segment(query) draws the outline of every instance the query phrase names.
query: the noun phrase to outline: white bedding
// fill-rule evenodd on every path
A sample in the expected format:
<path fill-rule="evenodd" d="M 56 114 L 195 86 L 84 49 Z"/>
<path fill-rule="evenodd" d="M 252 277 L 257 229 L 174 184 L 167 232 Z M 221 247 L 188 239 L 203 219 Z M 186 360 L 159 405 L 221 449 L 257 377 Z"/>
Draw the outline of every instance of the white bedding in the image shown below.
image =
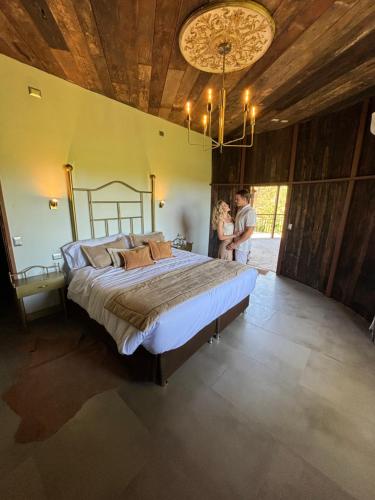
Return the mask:
<path fill-rule="evenodd" d="M 105 327 L 117 344 L 118 350 L 121 354 L 132 354 L 141 343 L 150 353 L 157 354 L 180 347 L 193 337 L 198 331 L 245 298 L 254 290 L 257 275 L 257 271 L 252 268 L 233 279 L 178 305 L 160 316 L 159 321 L 148 330 L 141 332 L 125 321 L 114 315 L 103 307 L 108 298 L 122 289 L 168 271 L 209 260 L 211 260 L 207 257 L 179 250 L 174 250 L 174 257 L 158 261 L 155 265 L 126 272 L 121 268 L 109 267 L 97 270 L 89 266 L 73 271 L 72 278 L 68 288 L 68 297 L 85 309 L 92 318 Z"/>

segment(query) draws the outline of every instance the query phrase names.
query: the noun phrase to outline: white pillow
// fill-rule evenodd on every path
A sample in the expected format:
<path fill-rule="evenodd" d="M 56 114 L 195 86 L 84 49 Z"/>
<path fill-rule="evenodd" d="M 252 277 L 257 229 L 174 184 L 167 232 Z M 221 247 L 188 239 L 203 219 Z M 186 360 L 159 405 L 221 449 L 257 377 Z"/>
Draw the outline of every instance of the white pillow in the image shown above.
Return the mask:
<path fill-rule="evenodd" d="M 69 270 L 78 269 L 90 265 L 89 261 L 84 253 L 81 248 L 81 245 L 88 246 L 93 246 L 104 243 L 109 243 L 114 241 L 120 237 L 120 236 L 124 236 L 125 243 L 127 248 L 131 248 L 132 244 L 129 236 L 122 233 L 117 234 L 106 237 L 84 240 L 80 240 L 69 243 L 60 248 L 61 250 L 66 264 Z"/>

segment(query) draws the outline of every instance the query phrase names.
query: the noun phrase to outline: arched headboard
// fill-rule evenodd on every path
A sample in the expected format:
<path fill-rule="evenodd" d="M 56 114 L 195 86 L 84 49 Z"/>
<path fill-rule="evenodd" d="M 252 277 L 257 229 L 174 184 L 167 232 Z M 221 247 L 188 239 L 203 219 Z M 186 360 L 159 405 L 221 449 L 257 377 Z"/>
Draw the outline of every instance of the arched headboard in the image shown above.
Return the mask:
<path fill-rule="evenodd" d="M 150 195 L 151 199 L 151 230 L 155 231 L 155 175 L 150 175 L 151 183 L 151 191 L 137 189 L 130 185 L 120 180 L 114 180 L 95 188 L 91 188 L 75 187 L 73 183 L 73 166 L 69 164 L 65 165 L 69 206 L 70 212 L 72 235 L 74 241 L 78 240 L 77 210 L 76 206 L 75 195 L 76 192 L 86 193 L 86 200 L 88 211 L 88 219 L 90 226 L 91 237 L 96 239 L 95 223 L 100 222 L 104 223 L 105 233 L 107 237 L 109 234 L 109 223 L 117 223 L 118 232 L 123 232 L 123 221 L 129 221 L 130 225 L 130 232 L 133 232 L 135 220 L 140 221 L 141 232 L 144 232 L 145 226 L 145 195 Z M 137 199 L 128 200 L 120 199 L 94 199 L 93 193 L 97 193 L 115 185 L 120 185 L 135 193 Z M 94 205 L 103 205 L 112 206 L 116 208 L 115 216 L 96 217 L 94 214 Z M 121 210 L 121 206 L 130 204 L 139 206 L 139 213 L 136 215 L 128 215 Z"/>

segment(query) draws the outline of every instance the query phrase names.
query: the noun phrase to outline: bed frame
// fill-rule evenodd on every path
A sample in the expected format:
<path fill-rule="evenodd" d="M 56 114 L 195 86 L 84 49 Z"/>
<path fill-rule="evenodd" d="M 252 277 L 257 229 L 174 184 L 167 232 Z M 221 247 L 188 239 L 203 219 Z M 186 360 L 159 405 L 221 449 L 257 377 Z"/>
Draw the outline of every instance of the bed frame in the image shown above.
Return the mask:
<path fill-rule="evenodd" d="M 95 229 L 95 222 L 102 222 L 107 236 L 109 235 L 109 222 L 117 221 L 118 231 L 122 233 L 122 220 L 129 220 L 132 233 L 134 219 L 140 220 L 143 233 L 144 231 L 144 195 L 151 195 L 151 230 L 155 231 L 155 175 L 151 175 L 151 191 L 139 190 L 122 181 L 112 181 L 98 187 L 90 188 L 75 187 L 73 181 L 73 165 L 65 165 L 73 241 L 78 240 L 77 215 L 74 196 L 74 192 L 86 192 L 91 238 L 96 238 Z M 217 318 L 201 330 L 191 339 L 181 347 L 161 354 L 153 355 L 141 345 L 131 356 L 121 355 L 138 379 L 152 381 L 162 386 L 166 385 L 170 376 L 206 342 L 212 342 L 212 337 L 218 337 L 224 328 L 249 306 L 249 296 Z M 112 200 L 94 199 L 96 192 L 104 190 L 114 184 L 118 184 L 138 194 L 138 201 L 121 199 Z M 113 204 L 116 208 L 116 215 L 112 217 L 95 217 L 93 208 L 94 204 Z M 139 215 L 126 215 L 126 205 L 137 203 L 139 207 Z M 118 354 L 117 347 L 111 336 L 101 327 L 105 332 L 105 339 Z M 125 214 L 123 211 L 125 206 Z"/>
<path fill-rule="evenodd" d="M 186 343 L 180 347 L 157 355 L 149 353 L 142 345 L 137 349 L 133 355 L 129 356 L 130 365 L 137 364 L 132 367 L 135 374 L 138 368 L 145 377 L 145 380 L 151 381 L 161 386 L 166 385 L 170 376 L 204 344 L 208 342 L 212 343 L 212 337 L 218 337 L 222 330 L 234 320 L 239 315 L 245 311 L 249 304 L 249 296 L 202 329 Z"/>
<path fill-rule="evenodd" d="M 219 338 L 222 331 L 236 318 L 245 311 L 249 304 L 249 296 L 210 323 L 201 330 L 185 344 L 178 348 L 159 354 L 153 354 L 146 350 L 143 346 L 139 346 L 135 352 L 131 355 L 127 355 L 119 354 L 115 341 L 108 333 L 104 327 L 88 316 L 87 312 L 75 303 L 69 300 L 69 310 L 77 312 L 92 324 L 95 331 L 100 337 L 121 360 L 126 365 L 129 370 L 129 374 L 133 380 L 153 382 L 161 386 L 166 386 L 171 375 L 200 348 L 206 343 L 213 343 L 213 337 Z"/>

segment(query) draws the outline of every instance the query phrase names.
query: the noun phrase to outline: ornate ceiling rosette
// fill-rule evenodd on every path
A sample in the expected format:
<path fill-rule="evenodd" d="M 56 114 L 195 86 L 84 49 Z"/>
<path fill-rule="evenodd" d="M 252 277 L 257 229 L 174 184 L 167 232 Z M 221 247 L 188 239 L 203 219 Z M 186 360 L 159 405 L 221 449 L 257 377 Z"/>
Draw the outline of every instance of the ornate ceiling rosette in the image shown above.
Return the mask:
<path fill-rule="evenodd" d="M 221 73 L 223 69 L 223 54 L 220 50 L 224 43 L 230 48 L 225 56 L 225 73 L 241 70 L 253 64 L 264 55 L 272 42 L 275 31 L 275 25 L 271 15 L 264 7 L 253 1 L 244 2 L 226 1 L 203 7 L 195 12 L 186 20 L 181 29 L 179 40 L 180 50 L 188 63 L 200 70 L 212 73 Z"/>

